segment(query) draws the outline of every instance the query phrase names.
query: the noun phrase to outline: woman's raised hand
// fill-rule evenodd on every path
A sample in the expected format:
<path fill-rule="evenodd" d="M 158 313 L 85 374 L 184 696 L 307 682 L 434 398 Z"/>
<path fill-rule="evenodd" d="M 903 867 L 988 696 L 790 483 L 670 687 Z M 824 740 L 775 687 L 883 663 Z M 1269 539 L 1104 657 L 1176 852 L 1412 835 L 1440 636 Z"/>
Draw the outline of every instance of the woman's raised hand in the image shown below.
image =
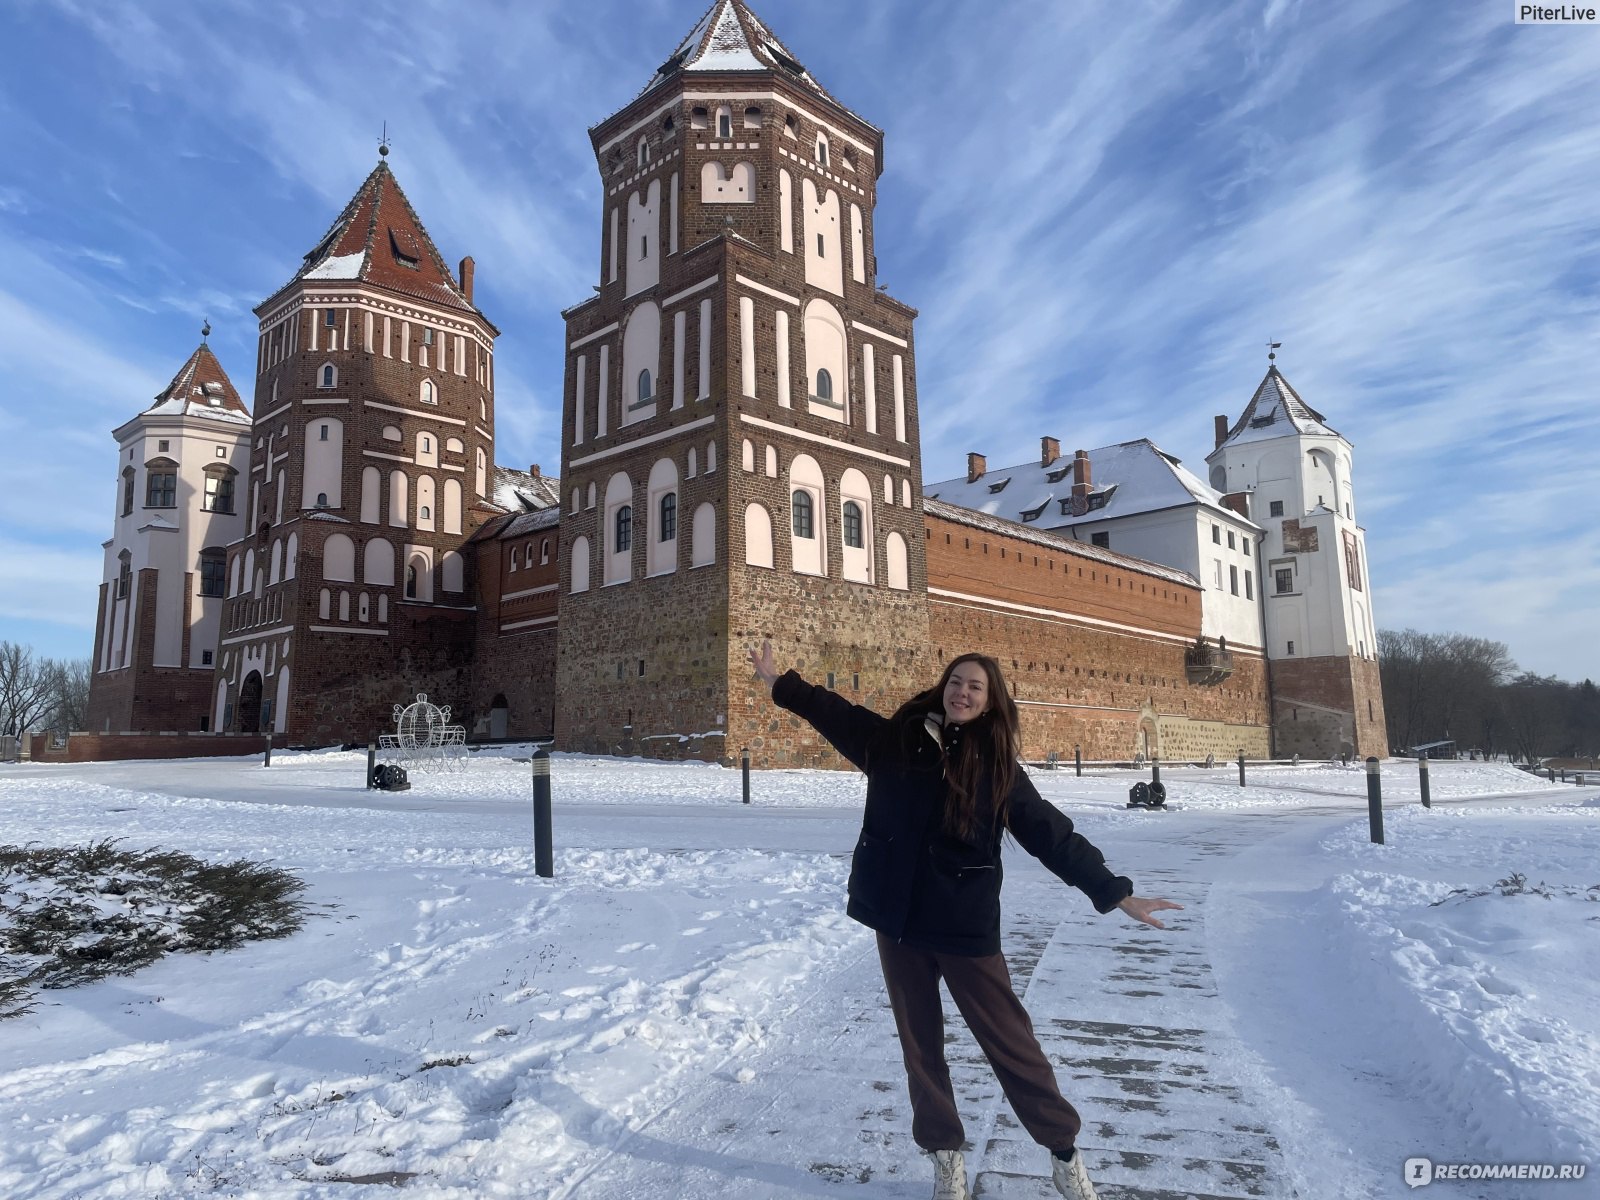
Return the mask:
<path fill-rule="evenodd" d="M 749 659 L 756 674 L 770 690 L 780 673 L 775 666 L 773 651 L 770 640 L 764 639 L 759 648 L 752 646 L 749 650 Z"/>

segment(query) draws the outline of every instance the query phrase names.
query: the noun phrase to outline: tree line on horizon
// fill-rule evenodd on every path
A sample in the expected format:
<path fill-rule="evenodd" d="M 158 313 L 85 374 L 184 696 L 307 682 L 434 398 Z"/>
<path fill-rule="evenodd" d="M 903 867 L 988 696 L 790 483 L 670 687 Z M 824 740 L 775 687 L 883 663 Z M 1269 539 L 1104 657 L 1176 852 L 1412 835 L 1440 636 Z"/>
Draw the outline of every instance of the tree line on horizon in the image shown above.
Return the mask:
<path fill-rule="evenodd" d="M 1418 746 L 1449 740 L 1456 752 L 1477 751 L 1490 757 L 1505 755 L 1517 761 L 1536 762 L 1547 758 L 1600 759 L 1600 688 L 1589 678 L 1575 683 L 1518 669 L 1505 643 L 1458 633 L 1427 633 L 1406 629 L 1378 631 L 1379 661 L 1390 753 L 1409 754 Z"/>
<path fill-rule="evenodd" d="M 22 737 L 30 732 L 47 731 L 67 732 L 85 729 L 90 685 L 90 658 L 56 659 L 36 655 L 31 648 L 5 639 L 0 642 L 0 736 Z"/>

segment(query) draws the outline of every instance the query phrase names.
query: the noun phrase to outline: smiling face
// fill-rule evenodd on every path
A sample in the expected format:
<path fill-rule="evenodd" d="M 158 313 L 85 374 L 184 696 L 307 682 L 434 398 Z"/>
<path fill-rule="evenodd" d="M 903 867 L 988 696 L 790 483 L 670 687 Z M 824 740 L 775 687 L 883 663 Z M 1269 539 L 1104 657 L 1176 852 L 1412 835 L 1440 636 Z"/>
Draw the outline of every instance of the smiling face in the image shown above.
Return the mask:
<path fill-rule="evenodd" d="M 946 722 L 963 723 L 976 719 L 989 709 L 991 702 L 988 676 L 983 666 L 976 662 L 962 662 L 953 668 L 947 680 L 942 697 Z"/>

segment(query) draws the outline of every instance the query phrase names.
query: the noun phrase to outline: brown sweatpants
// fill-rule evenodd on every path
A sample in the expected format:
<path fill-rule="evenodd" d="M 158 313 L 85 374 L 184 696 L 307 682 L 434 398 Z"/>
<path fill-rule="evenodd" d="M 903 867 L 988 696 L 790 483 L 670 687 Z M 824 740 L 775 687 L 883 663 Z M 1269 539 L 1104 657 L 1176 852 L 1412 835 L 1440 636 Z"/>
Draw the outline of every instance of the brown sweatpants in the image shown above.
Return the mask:
<path fill-rule="evenodd" d="M 906 947 L 879 933 L 877 943 L 888 994 L 901 1042 L 913 1115 L 912 1133 L 917 1146 L 929 1151 L 961 1149 L 965 1139 L 944 1053 L 944 1015 L 939 986 L 942 977 L 969 1029 L 991 1065 L 1019 1121 L 1037 1143 L 1053 1151 L 1071 1150 L 1082 1123 L 1078 1112 L 1062 1097 L 1052 1068 L 1039 1045 L 1028 1014 L 1013 990 L 1003 954 L 975 957 L 942 954 Z"/>

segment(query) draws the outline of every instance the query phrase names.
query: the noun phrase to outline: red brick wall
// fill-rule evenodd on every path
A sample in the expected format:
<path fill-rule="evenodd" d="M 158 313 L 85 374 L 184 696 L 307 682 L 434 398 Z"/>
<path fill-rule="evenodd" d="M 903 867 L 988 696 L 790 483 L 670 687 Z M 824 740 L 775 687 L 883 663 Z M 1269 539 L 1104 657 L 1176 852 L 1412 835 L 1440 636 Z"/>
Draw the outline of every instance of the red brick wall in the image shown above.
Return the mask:
<path fill-rule="evenodd" d="M 56 750 L 51 749 L 49 734 L 33 734 L 30 738 L 30 758 L 40 762 L 75 762 L 234 756 L 264 753 L 265 735 L 222 735 L 179 731 L 175 733 L 70 733 L 67 748 Z M 273 740 L 279 748 L 285 744 L 281 735 Z"/>

